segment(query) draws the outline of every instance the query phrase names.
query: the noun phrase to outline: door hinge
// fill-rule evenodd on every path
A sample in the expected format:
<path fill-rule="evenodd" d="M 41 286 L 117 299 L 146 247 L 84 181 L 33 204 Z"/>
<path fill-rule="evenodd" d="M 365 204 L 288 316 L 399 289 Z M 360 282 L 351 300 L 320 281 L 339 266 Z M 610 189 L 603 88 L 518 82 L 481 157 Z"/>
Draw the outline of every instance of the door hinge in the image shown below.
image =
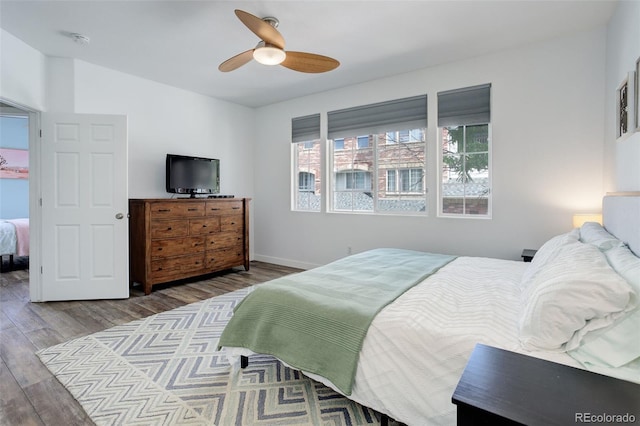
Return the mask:
<path fill-rule="evenodd" d="M 39 133 L 40 138 L 42 138 L 42 131 L 40 128 Z"/>
<path fill-rule="evenodd" d="M 39 204 L 41 208 L 42 206 L 42 198 L 39 198 Z"/>
<path fill-rule="evenodd" d="M 41 265 L 40 270 L 41 275 L 43 272 L 43 268 Z"/>

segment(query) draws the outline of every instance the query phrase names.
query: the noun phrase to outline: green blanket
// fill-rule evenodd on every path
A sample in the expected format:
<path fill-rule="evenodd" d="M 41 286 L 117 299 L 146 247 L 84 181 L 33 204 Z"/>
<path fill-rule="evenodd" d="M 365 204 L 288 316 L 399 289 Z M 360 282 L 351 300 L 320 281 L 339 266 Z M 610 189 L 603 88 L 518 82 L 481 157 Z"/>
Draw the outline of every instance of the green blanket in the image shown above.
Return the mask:
<path fill-rule="evenodd" d="M 250 349 L 257 353 L 273 355 L 296 369 L 320 375 L 328 379 L 345 395 L 351 395 L 360 349 L 370 324 L 377 313 L 403 293 L 452 260 L 452 256 L 397 249 L 376 249 L 344 258 L 324 266 L 293 275 L 287 276 L 259 285 L 235 308 L 233 316 L 223 332 L 219 342 L 219 347 L 241 347 Z"/>

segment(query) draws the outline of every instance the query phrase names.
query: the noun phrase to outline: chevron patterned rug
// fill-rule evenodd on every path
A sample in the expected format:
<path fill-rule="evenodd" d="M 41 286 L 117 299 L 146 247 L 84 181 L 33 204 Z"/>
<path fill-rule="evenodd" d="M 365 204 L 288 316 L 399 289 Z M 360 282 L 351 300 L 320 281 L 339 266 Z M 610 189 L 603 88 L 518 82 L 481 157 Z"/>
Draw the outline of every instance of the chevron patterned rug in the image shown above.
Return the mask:
<path fill-rule="evenodd" d="M 188 305 L 38 351 L 39 358 L 79 402 L 96 425 L 346 425 L 379 424 L 379 414 L 336 393 L 331 389 L 300 374 L 268 356 L 251 356 L 249 367 L 243 370 L 231 368 L 224 352 L 216 351 L 218 339 L 235 306 L 252 288 L 247 288 Z"/>

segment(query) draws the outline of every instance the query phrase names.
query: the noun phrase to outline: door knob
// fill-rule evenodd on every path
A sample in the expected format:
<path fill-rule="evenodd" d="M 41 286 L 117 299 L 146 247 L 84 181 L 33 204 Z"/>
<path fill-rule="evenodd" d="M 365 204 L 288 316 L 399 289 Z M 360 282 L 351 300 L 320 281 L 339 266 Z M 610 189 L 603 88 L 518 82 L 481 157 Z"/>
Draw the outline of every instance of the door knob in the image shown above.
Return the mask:
<path fill-rule="evenodd" d="M 125 216 L 121 213 L 117 213 L 115 216 L 116 219 L 123 219 L 124 217 Z"/>

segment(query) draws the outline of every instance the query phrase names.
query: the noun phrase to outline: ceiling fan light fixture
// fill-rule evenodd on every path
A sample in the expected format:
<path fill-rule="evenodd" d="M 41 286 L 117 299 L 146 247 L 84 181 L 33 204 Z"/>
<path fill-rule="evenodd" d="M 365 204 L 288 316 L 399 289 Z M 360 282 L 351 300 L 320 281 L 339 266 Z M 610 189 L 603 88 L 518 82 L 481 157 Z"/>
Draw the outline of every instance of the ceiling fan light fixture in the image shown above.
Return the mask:
<path fill-rule="evenodd" d="M 277 65 L 281 63 L 285 60 L 286 56 L 286 52 L 279 48 L 267 45 L 263 45 L 256 48 L 253 53 L 253 58 L 258 62 L 265 65 Z"/>
<path fill-rule="evenodd" d="M 291 51 L 285 52 L 285 40 L 276 28 L 278 24 L 278 19 L 271 17 L 261 18 L 236 8 L 235 14 L 244 25 L 260 39 L 255 48 L 244 51 L 226 60 L 219 65 L 218 69 L 222 72 L 232 71 L 248 63 L 253 59 L 258 63 L 271 66 L 279 64 L 294 71 L 309 73 L 321 73 L 330 71 L 341 65 L 338 61 L 330 57 L 306 52 Z"/>

